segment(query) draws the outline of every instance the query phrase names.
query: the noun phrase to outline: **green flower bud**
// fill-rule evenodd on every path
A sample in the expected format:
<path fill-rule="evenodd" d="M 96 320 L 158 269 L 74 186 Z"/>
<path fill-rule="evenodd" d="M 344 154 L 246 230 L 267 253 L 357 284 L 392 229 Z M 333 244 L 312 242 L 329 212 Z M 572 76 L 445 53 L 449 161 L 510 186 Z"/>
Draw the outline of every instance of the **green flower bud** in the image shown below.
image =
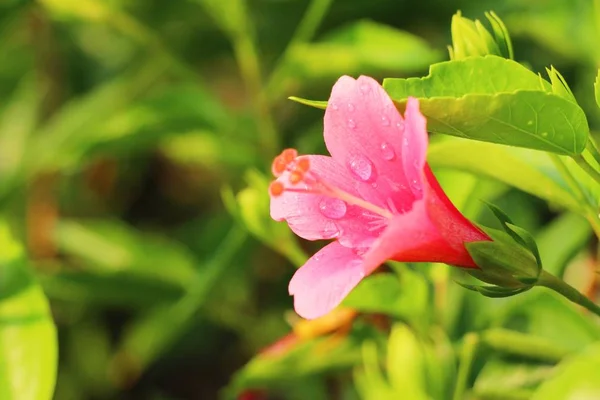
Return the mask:
<path fill-rule="evenodd" d="M 504 24 L 497 15 L 492 12 L 484 13 L 492 28 L 493 35 L 483 26 L 479 20 L 473 21 L 463 17 L 459 11 L 453 16 L 451 26 L 452 44 L 449 48 L 450 58 L 453 60 L 458 60 L 473 56 L 483 56 L 491 54 L 511 59 L 513 58 L 512 44 L 506 28 Z"/>

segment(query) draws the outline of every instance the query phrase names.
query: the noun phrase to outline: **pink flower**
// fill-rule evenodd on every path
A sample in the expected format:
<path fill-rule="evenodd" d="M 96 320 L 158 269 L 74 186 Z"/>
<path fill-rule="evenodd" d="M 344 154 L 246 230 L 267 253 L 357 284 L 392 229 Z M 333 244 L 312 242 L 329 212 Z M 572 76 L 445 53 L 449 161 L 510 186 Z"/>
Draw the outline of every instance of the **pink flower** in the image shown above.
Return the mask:
<path fill-rule="evenodd" d="M 426 162 L 428 139 L 425 117 L 420 113 L 418 100 L 409 97 L 403 119 L 384 89 L 373 78 L 362 76 L 357 80 L 344 75 L 334 85 L 324 117 L 324 140 L 332 157 L 317 155 L 298 156 L 295 150 L 287 149 L 273 161 L 273 171 L 277 178 L 270 186 L 272 219 L 286 221 L 296 234 L 308 240 L 335 239 L 309 259 L 294 275 L 289 285 L 289 293 L 294 296 L 295 311 L 302 317 L 312 319 L 325 314 L 337 306 L 360 281 L 387 260 L 407 262 L 441 262 L 465 268 L 477 268 L 463 243 L 492 240 L 462 215 L 447 198 Z"/>

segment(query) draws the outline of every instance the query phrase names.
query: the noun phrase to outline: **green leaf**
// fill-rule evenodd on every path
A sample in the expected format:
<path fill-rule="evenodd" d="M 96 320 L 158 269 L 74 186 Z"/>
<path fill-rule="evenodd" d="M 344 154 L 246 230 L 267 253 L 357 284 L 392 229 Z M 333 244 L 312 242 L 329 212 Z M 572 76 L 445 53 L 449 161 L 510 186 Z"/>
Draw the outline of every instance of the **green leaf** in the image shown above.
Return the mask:
<path fill-rule="evenodd" d="M 183 246 L 173 241 L 164 238 L 145 235 L 124 224 L 117 221 L 104 220 L 76 221 L 63 220 L 57 225 L 55 236 L 58 247 L 67 254 L 78 257 L 86 262 L 84 266 L 99 273 L 113 273 L 126 271 L 132 273 L 154 278 L 185 287 L 195 275 L 196 261 L 192 254 Z"/>
<path fill-rule="evenodd" d="M 492 27 L 494 34 L 495 40 L 498 45 L 502 55 L 506 58 L 514 59 L 514 55 L 512 43 L 511 39 L 509 35 L 508 30 L 502 20 L 492 11 L 486 12 L 484 14 L 490 23 Z"/>
<path fill-rule="evenodd" d="M 364 279 L 344 300 L 343 305 L 360 311 L 374 313 L 381 313 L 414 322 L 419 321 L 427 313 L 426 309 L 429 299 L 429 292 L 426 281 L 422 277 L 405 267 L 400 271 L 400 277 L 395 274 L 375 274 Z"/>
<path fill-rule="evenodd" d="M 460 60 L 470 56 L 474 56 L 495 55 L 507 58 L 512 58 L 512 46 L 506 28 L 500 19 L 494 14 L 485 13 L 486 17 L 492 25 L 494 36 L 483 26 L 479 20 L 472 21 L 462 16 L 459 10 L 452 18 L 451 29 L 453 46 L 449 47 L 450 57 L 453 60 Z"/>
<path fill-rule="evenodd" d="M 313 79 L 318 78 L 337 77 L 343 74 L 354 74 L 385 71 L 404 72 L 410 72 L 424 69 L 430 64 L 437 61 L 441 58 L 441 53 L 433 48 L 424 40 L 410 33 L 368 20 L 362 20 L 341 28 L 314 43 L 301 44 L 295 47 L 291 57 L 290 65 L 294 73 L 300 77 Z"/>
<path fill-rule="evenodd" d="M 13 96 L 9 99 L 0 116 L 0 196 L 7 192 L 11 187 L 21 166 L 22 159 L 25 152 L 27 141 L 31 134 L 34 130 L 38 121 L 38 114 L 39 90 L 32 76 L 27 76 L 22 79 Z"/>
<path fill-rule="evenodd" d="M 426 389 L 427 385 L 426 378 L 426 363 L 424 351 L 424 346 L 414 332 L 407 325 L 397 324 L 392 327 L 388 342 L 387 355 L 387 371 L 391 385 L 397 393 L 401 393 L 408 398 L 415 399 L 426 399 Z"/>
<path fill-rule="evenodd" d="M 43 275 L 39 276 L 40 283 L 50 299 L 81 304 L 88 304 L 94 306 L 122 307 L 128 309 L 137 309 L 144 310 L 150 307 L 160 306 L 178 300 L 184 293 L 184 288 L 181 283 L 170 282 L 155 276 L 147 276 L 133 271 L 127 270 L 108 273 L 101 273 L 85 271 L 70 271 Z"/>
<path fill-rule="evenodd" d="M 428 160 L 432 166 L 454 168 L 478 175 L 487 176 L 553 203 L 577 212 L 582 212 L 582 206 L 558 172 L 548 156 L 544 153 L 528 150 L 495 145 L 487 143 L 450 138 L 430 144 L 428 152 Z"/>
<path fill-rule="evenodd" d="M 384 79 L 384 87 L 395 101 L 403 106 L 409 96 L 417 97 L 420 101 L 421 110 L 428 119 L 428 131 L 489 142 L 535 149 L 570 155 L 581 153 L 585 147 L 589 130 L 584 112 L 578 105 L 554 93 L 550 84 L 516 62 L 494 56 L 470 57 L 460 61 L 445 62 L 432 65 L 426 78 Z"/>
<path fill-rule="evenodd" d="M 480 396 L 484 398 L 506 398 L 501 395 L 507 396 L 511 394 L 515 391 L 530 390 L 552 376 L 553 372 L 553 366 L 547 364 L 507 361 L 500 358 L 489 358 L 486 362 L 481 371 L 477 376 L 473 389 L 476 396 Z M 502 382 L 501 388 L 497 383 Z M 529 396 L 524 398 L 530 398 L 531 392 Z"/>
<path fill-rule="evenodd" d="M 553 93 L 566 99 L 571 101 L 576 104 L 577 103 L 575 97 L 563 76 L 552 66 L 550 68 L 546 68 L 546 71 L 550 79 L 552 85 L 552 89 Z"/>
<path fill-rule="evenodd" d="M 573 351 L 579 350 L 590 343 L 600 340 L 600 330 L 595 322 L 580 312 L 577 307 L 559 295 L 543 288 L 537 287 L 527 293 L 511 298 L 505 305 L 494 323 L 496 325 L 542 337 L 554 342 L 557 348 Z M 552 315 L 552 319 L 548 319 L 548 315 Z M 560 325 L 560 329 L 555 328 Z"/>
<path fill-rule="evenodd" d="M 56 378 L 57 360 L 57 343 L 56 330 L 52 320 L 48 303 L 42 291 L 27 270 L 17 273 L 22 279 L 29 279 L 25 284 L 11 280 L 0 288 L 0 359 L 0 398 L 8 400 L 44 400 L 52 398 Z M 12 238 L 5 223 L 0 220 L 0 277 L 4 278 L 5 269 L 13 270 L 17 266 L 24 269 L 28 268 L 23 247 Z M 15 288 L 6 287 L 11 283 L 15 283 Z"/>
<path fill-rule="evenodd" d="M 288 99 L 299 103 L 302 104 L 321 109 L 325 110 L 327 106 L 327 101 L 320 101 L 304 99 L 299 97 L 293 96 L 289 96 Z"/>
<path fill-rule="evenodd" d="M 560 363 L 552 377 L 542 383 L 531 398 L 533 400 L 591 399 L 597 398 L 600 391 L 600 379 L 598 379 L 598 374 L 600 370 L 600 343 L 594 343 L 587 347 L 578 354 L 566 359 Z"/>

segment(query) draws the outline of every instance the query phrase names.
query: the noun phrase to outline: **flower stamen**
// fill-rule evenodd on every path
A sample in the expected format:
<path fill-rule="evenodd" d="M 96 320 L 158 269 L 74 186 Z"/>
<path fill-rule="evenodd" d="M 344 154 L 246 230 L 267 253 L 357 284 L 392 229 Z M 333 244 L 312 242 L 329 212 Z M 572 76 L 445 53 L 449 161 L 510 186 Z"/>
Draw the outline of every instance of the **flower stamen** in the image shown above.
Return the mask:
<path fill-rule="evenodd" d="M 334 198 L 340 199 L 348 204 L 357 206 L 389 220 L 397 211 L 394 206 L 389 210 L 377 206 L 329 184 L 320 179 L 317 174 L 310 170 L 310 160 L 305 157 L 298 157 L 298 152 L 294 149 L 285 149 L 280 155 L 275 158 L 272 164 L 272 171 L 275 177 L 279 178 L 287 171 L 289 172 L 288 181 L 291 187 L 286 187 L 283 182 L 277 180 L 271 183 L 269 191 L 272 196 L 277 197 L 281 195 L 285 192 L 289 192 L 319 194 Z M 306 184 L 305 188 L 293 187 L 302 182 Z"/>

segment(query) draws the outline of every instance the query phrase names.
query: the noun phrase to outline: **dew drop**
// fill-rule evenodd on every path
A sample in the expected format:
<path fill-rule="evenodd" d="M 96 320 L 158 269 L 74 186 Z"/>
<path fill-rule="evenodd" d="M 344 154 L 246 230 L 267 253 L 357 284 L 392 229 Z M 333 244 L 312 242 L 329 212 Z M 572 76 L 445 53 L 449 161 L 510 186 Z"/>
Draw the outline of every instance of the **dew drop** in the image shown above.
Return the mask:
<path fill-rule="evenodd" d="M 401 122 L 396 123 L 396 126 L 401 132 L 404 131 L 405 125 L 404 121 L 399 121 Z"/>
<path fill-rule="evenodd" d="M 339 236 L 341 232 L 337 225 L 334 222 L 328 221 L 325 225 L 322 232 L 324 240 L 325 239 L 331 239 L 335 238 Z"/>
<path fill-rule="evenodd" d="M 410 181 L 410 186 L 413 191 L 414 192 L 419 193 L 423 190 L 422 189 L 419 183 L 416 179 L 414 179 Z"/>
<path fill-rule="evenodd" d="M 347 211 L 347 207 L 345 202 L 339 199 L 331 198 L 324 198 L 319 204 L 319 208 L 322 215 L 328 218 L 335 219 L 340 219 L 345 216 Z"/>
<path fill-rule="evenodd" d="M 332 109 L 337 111 L 339 108 L 337 104 L 333 103 L 331 103 L 331 107 Z"/>
<path fill-rule="evenodd" d="M 390 125 L 390 122 L 388 118 L 384 116 L 382 116 L 381 119 L 382 125 L 387 127 L 388 126 Z"/>
<path fill-rule="evenodd" d="M 370 185 L 374 188 L 372 189 L 377 189 L 378 187 L 378 183 L 376 182 L 374 182 Z"/>
<path fill-rule="evenodd" d="M 365 94 L 369 93 L 371 89 L 369 85 L 365 84 L 361 84 L 360 87 L 361 92 L 364 94 Z"/>
<path fill-rule="evenodd" d="M 395 153 L 392 147 L 389 143 L 384 142 L 380 145 L 381 153 L 382 151 L 382 156 L 385 160 L 390 161 L 394 159 L 395 157 Z"/>
<path fill-rule="evenodd" d="M 547 137 L 548 136 L 548 132 L 542 132 L 540 135 L 543 137 Z"/>
<path fill-rule="evenodd" d="M 349 167 L 351 172 L 359 179 L 366 182 L 374 180 L 376 177 L 376 175 L 373 164 L 369 159 L 364 156 L 356 154 L 358 155 L 354 155 L 350 158 Z"/>
<path fill-rule="evenodd" d="M 354 129 L 356 126 L 356 124 L 354 120 L 353 119 L 349 119 L 347 122 L 347 126 L 351 129 Z"/>
<path fill-rule="evenodd" d="M 355 106 L 351 103 L 348 103 L 347 106 L 348 111 L 353 112 L 355 110 Z"/>

